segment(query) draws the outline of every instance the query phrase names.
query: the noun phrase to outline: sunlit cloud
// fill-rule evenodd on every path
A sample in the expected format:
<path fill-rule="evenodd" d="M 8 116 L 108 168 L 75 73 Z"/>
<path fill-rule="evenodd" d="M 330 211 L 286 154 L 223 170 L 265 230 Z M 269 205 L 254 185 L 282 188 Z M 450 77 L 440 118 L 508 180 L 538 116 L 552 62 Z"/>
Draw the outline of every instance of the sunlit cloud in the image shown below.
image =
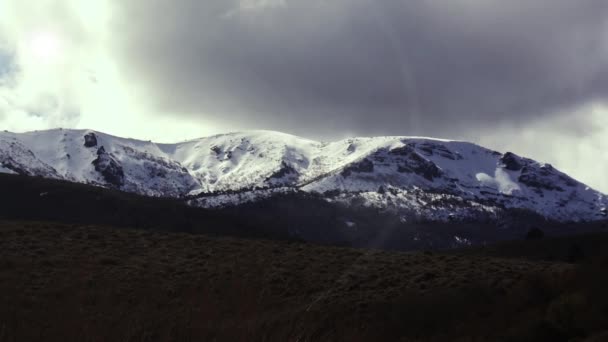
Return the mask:
<path fill-rule="evenodd" d="M 50 31 L 40 31 L 32 34 L 26 43 L 27 45 L 26 49 L 32 57 L 42 64 L 54 64 L 60 61 L 63 56 L 64 48 L 62 40 L 57 33 Z"/>
<path fill-rule="evenodd" d="M 201 136 L 214 131 L 190 120 L 181 120 L 172 124 L 162 117 L 171 113 L 159 113 L 149 106 L 133 84 L 122 75 L 113 44 L 113 36 L 117 34 L 111 27 L 111 14 L 114 4 L 110 1 L 61 1 L 41 0 L 34 4 L 16 0 L 0 2 L 0 54 L 7 57 L 0 61 L 5 67 L 0 68 L 0 94 L 0 126 L 4 129 L 19 131 L 59 127 L 92 128 L 119 135 L 149 139 L 176 140 Z"/>

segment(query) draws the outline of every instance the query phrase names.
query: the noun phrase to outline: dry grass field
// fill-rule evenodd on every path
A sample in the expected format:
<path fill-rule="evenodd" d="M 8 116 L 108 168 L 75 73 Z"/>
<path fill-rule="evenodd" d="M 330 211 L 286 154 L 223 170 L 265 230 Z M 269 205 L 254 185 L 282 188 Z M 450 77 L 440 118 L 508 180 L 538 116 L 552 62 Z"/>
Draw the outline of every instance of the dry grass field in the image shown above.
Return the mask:
<path fill-rule="evenodd" d="M 398 253 L 263 240 L 209 237 L 175 233 L 158 233 L 98 226 L 18 221 L 0 221 L 0 341 L 315 341 L 324 340 L 483 341 L 487 340 L 528 341 L 546 340 L 567 341 L 573 338 L 589 338 L 607 329 L 608 301 L 601 286 L 607 285 L 606 276 L 598 277 L 584 265 L 485 256 L 481 254 Z"/>

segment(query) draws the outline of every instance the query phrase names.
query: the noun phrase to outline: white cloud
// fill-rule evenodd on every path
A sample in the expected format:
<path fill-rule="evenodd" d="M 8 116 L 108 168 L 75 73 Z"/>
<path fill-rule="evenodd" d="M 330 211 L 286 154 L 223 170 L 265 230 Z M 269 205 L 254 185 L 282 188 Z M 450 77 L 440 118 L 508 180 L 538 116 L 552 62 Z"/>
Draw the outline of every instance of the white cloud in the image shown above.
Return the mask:
<path fill-rule="evenodd" d="M 520 126 L 512 125 L 497 127 L 496 130 L 483 133 L 478 140 L 480 144 L 503 151 L 509 151 L 541 161 L 550 163 L 562 171 L 599 190 L 608 193 L 608 106 L 601 103 L 594 103 L 582 107 L 575 111 L 551 118 L 545 118 Z"/>
<path fill-rule="evenodd" d="M 13 131 L 21 131 L 59 127 L 82 128 L 93 128 L 115 134 L 145 139 L 160 138 L 164 141 L 195 137 L 216 132 L 195 122 L 166 120 L 147 105 L 136 87 L 123 77 L 113 47 L 113 40 L 116 34 L 111 28 L 112 1 L 106 0 L 91 1 L 69 0 L 62 1 L 40 0 L 34 3 L 18 0 L 2 0 L 0 4 L 0 53 L 9 57 L 15 67 L 8 72 L 0 73 L 0 127 Z"/>
<path fill-rule="evenodd" d="M 258 10 L 267 8 L 282 7 L 286 5 L 286 0 L 241 0 L 239 4 L 242 10 Z"/>
<path fill-rule="evenodd" d="M 264 10 L 285 7 L 287 4 L 285 0 L 240 0 L 235 8 L 227 12 L 222 16 L 225 18 L 230 18 L 238 14 L 256 12 Z"/>

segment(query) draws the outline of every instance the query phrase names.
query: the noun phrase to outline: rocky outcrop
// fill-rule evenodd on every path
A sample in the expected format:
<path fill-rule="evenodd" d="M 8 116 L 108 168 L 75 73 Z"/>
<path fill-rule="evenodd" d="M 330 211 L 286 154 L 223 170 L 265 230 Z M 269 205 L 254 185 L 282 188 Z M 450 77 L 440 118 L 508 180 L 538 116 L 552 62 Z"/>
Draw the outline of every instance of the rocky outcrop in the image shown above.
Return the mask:
<path fill-rule="evenodd" d="M 347 167 L 342 170 L 341 174 L 343 177 L 347 177 L 351 175 L 353 172 L 358 173 L 372 173 L 374 170 L 374 165 L 372 161 L 366 158 L 358 162 L 351 164 Z"/>
<path fill-rule="evenodd" d="M 406 164 L 402 164 L 398 166 L 398 172 L 405 173 L 414 173 L 432 182 L 435 178 L 441 177 L 442 173 L 440 169 L 432 162 L 423 158 L 416 153 L 413 153 Z"/>
<path fill-rule="evenodd" d="M 123 187 L 124 183 L 124 171 L 122 167 L 112 154 L 106 152 L 104 147 L 102 145 L 97 152 L 98 157 L 91 163 L 95 166 L 95 170 L 101 174 L 107 183 L 117 188 Z"/>
<path fill-rule="evenodd" d="M 428 142 L 424 143 L 417 144 L 413 146 L 416 146 L 424 155 L 429 156 L 438 155 L 445 158 L 452 160 L 460 160 L 464 158 L 458 153 L 452 151 L 445 146 L 439 144 Z"/>
<path fill-rule="evenodd" d="M 413 153 L 415 152 L 413 147 L 408 144 L 403 146 L 394 148 L 389 151 L 389 155 L 398 156 L 408 156 Z"/>
<path fill-rule="evenodd" d="M 211 149 L 211 151 L 217 155 L 220 155 L 222 153 L 222 149 L 218 146 L 213 146 L 209 149 Z"/>
<path fill-rule="evenodd" d="M 421 156 L 419 153 L 414 150 L 413 145 L 406 145 L 406 146 L 395 148 L 389 151 L 389 155 L 399 156 L 397 170 L 400 173 L 414 173 L 432 182 L 436 178 L 441 177 L 442 173 L 440 168 L 433 162 Z M 456 160 L 455 154 L 448 159 Z"/>
<path fill-rule="evenodd" d="M 94 133 L 89 133 L 84 136 L 85 143 L 84 141 L 84 146 L 88 148 L 95 147 L 96 147 L 98 143 L 96 134 Z"/>
<path fill-rule="evenodd" d="M 525 166 L 523 161 L 521 157 L 518 156 L 511 152 L 506 152 L 501 158 L 499 162 L 503 164 L 505 169 L 512 171 L 519 171 Z"/>
<path fill-rule="evenodd" d="M 549 164 L 544 164 L 540 166 L 537 164 L 523 167 L 518 181 L 532 188 L 539 190 L 557 191 L 564 192 L 565 190 L 563 186 L 574 187 L 578 184 L 574 180 L 556 170 Z"/>
<path fill-rule="evenodd" d="M 269 181 L 276 180 L 280 180 L 290 176 L 297 176 L 297 172 L 294 168 L 287 164 L 283 161 L 280 168 L 266 179 L 267 183 Z"/>

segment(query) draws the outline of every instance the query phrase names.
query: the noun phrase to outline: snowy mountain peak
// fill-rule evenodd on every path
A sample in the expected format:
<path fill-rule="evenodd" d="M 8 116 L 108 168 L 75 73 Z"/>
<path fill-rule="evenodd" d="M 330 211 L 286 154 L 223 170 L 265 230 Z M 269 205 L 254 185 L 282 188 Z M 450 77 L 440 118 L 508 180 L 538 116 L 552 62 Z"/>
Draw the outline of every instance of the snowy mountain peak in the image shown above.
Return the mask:
<path fill-rule="evenodd" d="M 157 144 L 152 142 L 121 138 L 90 130 L 54 130 L 23 133 L 0 132 L 0 172 L 40 176 L 98 185 L 151 196 L 186 197 L 191 204 L 212 207 L 258 200 L 280 192 L 301 192 L 317 194 L 328 201 L 377 207 L 382 210 L 393 211 L 404 219 L 437 220 L 467 219 L 481 216 L 491 218 L 508 209 L 527 209 L 553 220 L 589 221 L 604 218 L 608 204 L 606 196 L 580 183 L 551 166 L 508 152 L 504 154 L 467 142 L 415 137 L 387 137 L 353 138 L 332 142 L 319 142 L 273 131 L 255 131 L 224 134 L 173 144 Z"/>

